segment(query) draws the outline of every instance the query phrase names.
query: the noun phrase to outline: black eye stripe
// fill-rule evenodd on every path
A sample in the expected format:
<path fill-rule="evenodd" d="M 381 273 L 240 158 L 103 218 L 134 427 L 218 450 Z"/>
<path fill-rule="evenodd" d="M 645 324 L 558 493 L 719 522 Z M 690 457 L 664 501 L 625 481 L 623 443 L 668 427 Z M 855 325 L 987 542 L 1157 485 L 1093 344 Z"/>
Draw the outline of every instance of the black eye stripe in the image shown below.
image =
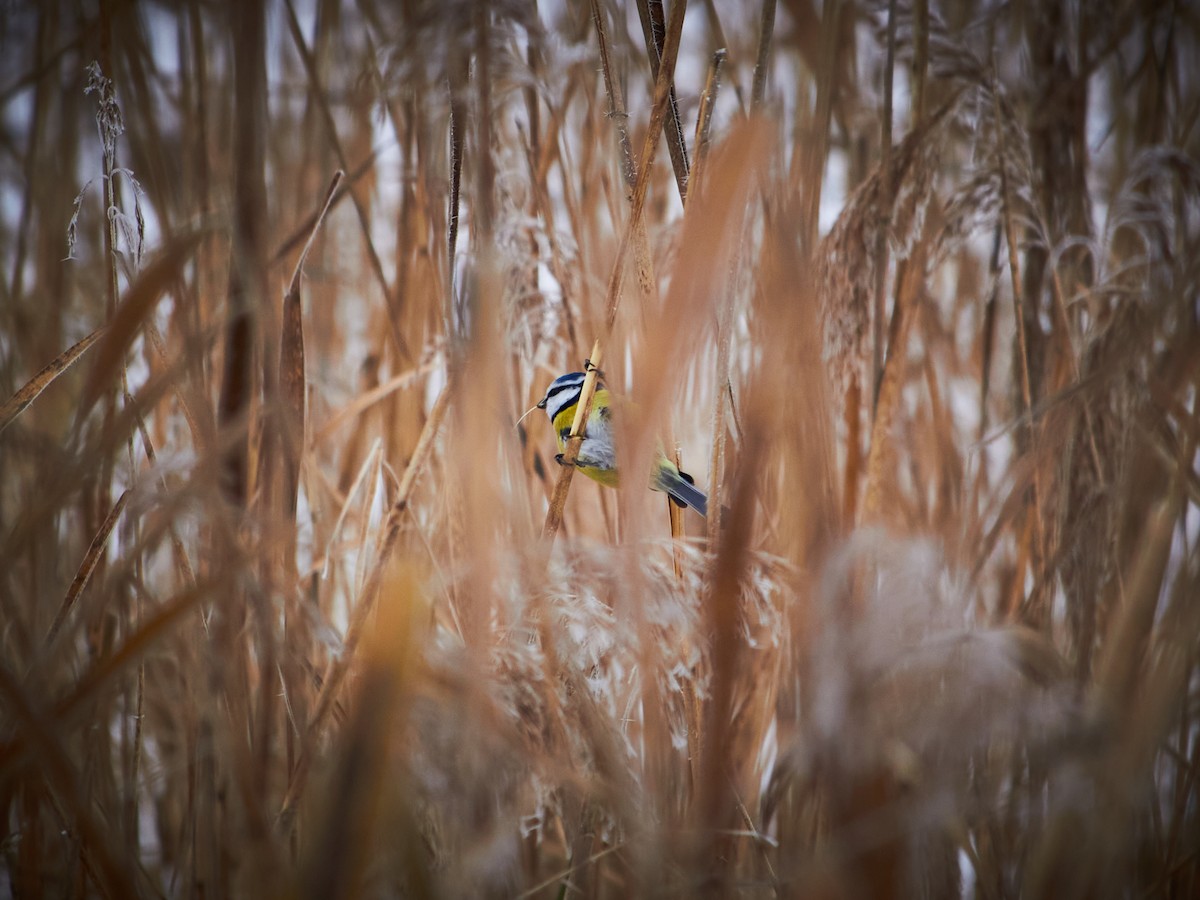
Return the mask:
<path fill-rule="evenodd" d="M 564 391 L 573 390 L 577 392 L 581 390 L 582 383 L 565 383 L 556 386 L 552 386 L 548 391 L 545 398 L 547 402 Z"/>
<path fill-rule="evenodd" d="M 572 390 L 578 391 L 581 390 L 585 377 L 583 373 L 573 373 L 570 375 L 561 377 L 551 384 L 551 385 L 542 401 L 548 405 L 551 399 L 565 391 Z"/>

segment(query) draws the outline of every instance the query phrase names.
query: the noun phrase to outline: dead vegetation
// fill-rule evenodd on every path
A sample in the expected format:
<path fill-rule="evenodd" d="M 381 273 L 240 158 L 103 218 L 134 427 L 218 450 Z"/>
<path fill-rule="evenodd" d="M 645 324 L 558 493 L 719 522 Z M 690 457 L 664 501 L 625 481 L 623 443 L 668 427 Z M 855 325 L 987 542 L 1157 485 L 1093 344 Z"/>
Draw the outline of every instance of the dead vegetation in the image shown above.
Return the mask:
<path fill-rule="evenodd" d="M 1200 21 L 1188 3 L 783 2 L 347 2 L 10 4 L 1 11 L 0 437 L 0 896 L 1193 897 L 1200 888 L 1200 482 L 1196 470 L 1200 392 Z M 582 368 L 586 355 L 629 397 L 620 432 L 624 470 L 641 471 L 662 440 L 711 493 L 711 520 L 675 515 L 634 476 L 609 493 L 553 464 L 554 439 L 542 416 L 512 425 L 558 373 Z"/>

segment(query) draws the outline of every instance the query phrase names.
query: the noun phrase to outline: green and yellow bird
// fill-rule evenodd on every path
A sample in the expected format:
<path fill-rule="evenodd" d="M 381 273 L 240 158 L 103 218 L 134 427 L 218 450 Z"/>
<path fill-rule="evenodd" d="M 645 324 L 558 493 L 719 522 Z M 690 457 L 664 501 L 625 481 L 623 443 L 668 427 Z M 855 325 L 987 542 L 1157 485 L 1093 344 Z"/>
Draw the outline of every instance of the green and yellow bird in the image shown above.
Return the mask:
<path fill-rule="evenodd" d="M 612 395 L 603 385 L 597 385 L 581 445 L 575 464 L 582 473 L 605 487 L 618 486 L 618 472 L 614 443 Z M 536 407 L 545 410 L 555 430 L 559 452 L 557 458 L 560 463 L 573 423 L 585 378 L 585 372 L 572 372 L 560 376 L 553 381 Z M 692 507 L 704 517 L 707 512 L 707 496 L 696 487 L 691 476 L 681 471 L 660 452 L 650 480 L 650 488 L 665 492 L 681 507 Z"/>

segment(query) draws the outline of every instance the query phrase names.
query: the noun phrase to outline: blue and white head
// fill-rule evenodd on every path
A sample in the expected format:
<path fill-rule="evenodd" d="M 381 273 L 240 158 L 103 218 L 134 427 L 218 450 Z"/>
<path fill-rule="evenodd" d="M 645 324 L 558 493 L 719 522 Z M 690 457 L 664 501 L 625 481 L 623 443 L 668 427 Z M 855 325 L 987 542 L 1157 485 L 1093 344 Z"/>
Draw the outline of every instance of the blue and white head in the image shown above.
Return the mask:
<path fill-rule="evenodd" d="M 537 408 L 545 410 L 552 423 L 562 411 L 577 403 L 585 380 L 585 372 L 572 372 L 560 376 L 551 383 L 542 399 L 536 404 Z"/>

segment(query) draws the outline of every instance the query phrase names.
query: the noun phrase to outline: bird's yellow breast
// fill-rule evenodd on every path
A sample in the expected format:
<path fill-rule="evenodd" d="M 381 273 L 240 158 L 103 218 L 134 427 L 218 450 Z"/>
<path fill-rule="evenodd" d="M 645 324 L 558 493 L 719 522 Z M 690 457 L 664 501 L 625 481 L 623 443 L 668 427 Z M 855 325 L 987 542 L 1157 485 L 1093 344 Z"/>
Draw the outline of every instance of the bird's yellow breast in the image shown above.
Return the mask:
<path fill-rule="evenodd" d="M 579 471 L 596 482 L 608 487 L 617 487 L 619 482 L 618 472 L 613 461 L 610 395 L 607 389 L 601 388 L 595 392 L 585 432 L 585 439 L 580 449 L 577 467 Z M 560 453 L 565 452 L 566 442 L 570 435 L 578 405 L 574 403 L 562 409 L 553 421 L 557 444 Z M 604 461 L 602 465 L 587 465 L 588 458 Z"/>

